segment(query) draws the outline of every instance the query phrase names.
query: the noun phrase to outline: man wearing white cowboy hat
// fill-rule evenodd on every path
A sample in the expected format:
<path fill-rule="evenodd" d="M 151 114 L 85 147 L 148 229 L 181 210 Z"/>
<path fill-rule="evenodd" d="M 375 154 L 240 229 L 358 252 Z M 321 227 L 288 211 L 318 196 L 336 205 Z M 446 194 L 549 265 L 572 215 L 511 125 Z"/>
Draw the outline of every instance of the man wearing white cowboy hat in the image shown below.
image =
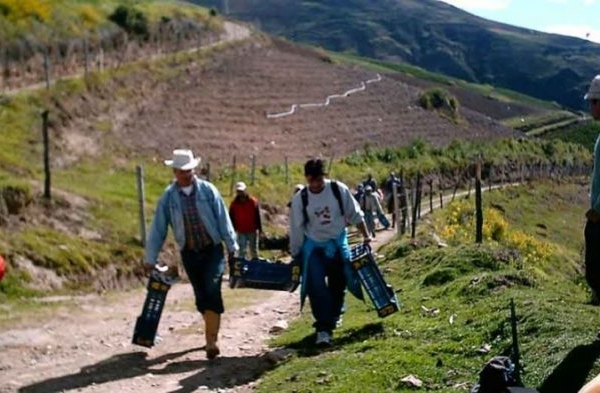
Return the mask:
<path fill-rule="evenodd" d="M 238 248 L 235 233 L 222 197 L 214 185 L 195 176 L 194 170 L 200 162 L 200 158 L 195 158 L 191 150 L 179 149 L 173 151 L 173 158 L 163 162 L 173 169 L 175 180 L 165 190 L 158 202 L 154 218 L 149 233 L 145 250 L 145 268 L 148 272 L 156 265 L 159 253 L 163 245 L 170 225 L 180 250 L 182 261 L 194 291 L 197 310 L 202 314 L 205 324 L 206 348 L 207 357 L 212 360 L 220 353 L 217 343 L 221 315 L 224 311 L 221 289 L 221 282 L 225 264 L 222 242 L 227 246 L 229 260 L 232 260 Z"/>

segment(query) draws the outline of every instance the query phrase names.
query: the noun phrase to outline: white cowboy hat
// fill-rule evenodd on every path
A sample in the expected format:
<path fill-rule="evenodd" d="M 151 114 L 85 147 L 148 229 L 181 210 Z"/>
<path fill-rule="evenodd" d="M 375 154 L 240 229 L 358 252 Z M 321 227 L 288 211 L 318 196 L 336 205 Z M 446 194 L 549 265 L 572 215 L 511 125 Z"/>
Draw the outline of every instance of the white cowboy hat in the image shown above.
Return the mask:
<path fill-rule="evenodd" d="M 588 92 L 585 94 L 584 98 L 585 100 L 600 99 L 600 75 L 598 75 L 594 77 L 595 78 L 591 81 Z"/>
<path fill-rule="evenodd" d="M 245 183 L 243 182 L 237 182 L 235 188 L 238 191 L 245 191 L 247 187 Z"/>
<path fill-rule="evenodd" d="M 170 160 L 164 160 L 164 164 L 175 169 L 186 170 L 190 170 L 198 166 L 201 158 L 194 158 L 193 151 L 186 149 L 177 149 L 173 151 L 173 158 Z"/>

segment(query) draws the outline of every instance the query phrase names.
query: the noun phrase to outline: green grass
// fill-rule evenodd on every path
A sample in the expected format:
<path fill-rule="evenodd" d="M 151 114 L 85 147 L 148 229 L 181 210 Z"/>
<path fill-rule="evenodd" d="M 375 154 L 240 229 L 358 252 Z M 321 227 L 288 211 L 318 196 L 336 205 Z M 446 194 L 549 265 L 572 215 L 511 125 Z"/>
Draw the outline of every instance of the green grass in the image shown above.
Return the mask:
<path fill-rule="evenodd" d="M 384 248 L 386 259 L 382 266 L 388 280 L 395 288 L 403 305 L 399 312 L 385 319 L 378 319 L 369 302 L 362 304 L 347 296 L 348 305 L 342 329 L 336 330 L 333 349 L 319 350 L 314 349 L 310 314 L 308 306 L 302 318 L 292 324 L 291 329 L 273 341 L 272 345 L 297 349 L 295 355 L 268 373 L 258 388 L 259 392 L 298 392 L 413 391 L 399 381 L 410 373 L 422 380 L 427 391 L 456 392 L 463 383 L 470 388 L 483 364 L 492 356 L 509 353 L 511 342 L 509 312 L 509 300 L 516 299 L 524 382 L 529 386 L 542 387 L 544 392 L 577 391 L 584 381 L 600 370 L 600 346 L 595 343 L 596 326 L 600 323 L 597 309 L 587 304 L 588 294 L 583 283 L 580 262 L 583 216 L 587 203 L 582 195 L 583 185 L 557 187 L 553 184 L 538 184 L 484 193 L 485 205 L 502 205 L 510 228 L 534 234 L 539 241 L 550 243 L 560 253 L 531 267 L 522 263 L 515 251 L 493 242 L 478 246 L 470 242 L 439 249 L 430 240 L 431 230 L 437 230 L 451 209 L 437 212 L 428 224 L 423 223 L 417 241 L 397 240 Z M 490 353 L 479 353 L 484 344 L 491 345 Z M 545 233 L 539 233 L 539 223 L 549 226 Z"/>
<path fill-rule="evenodd" d="M 571 143 L 577 143 L 582 145 L 591 151 L 593 151 L 596 140 L 600 132 L 600 122 L 588 121 L 588 122 L 564 129 L 547 133 L 544 137 L 548 139 L 556 139 Z"/>

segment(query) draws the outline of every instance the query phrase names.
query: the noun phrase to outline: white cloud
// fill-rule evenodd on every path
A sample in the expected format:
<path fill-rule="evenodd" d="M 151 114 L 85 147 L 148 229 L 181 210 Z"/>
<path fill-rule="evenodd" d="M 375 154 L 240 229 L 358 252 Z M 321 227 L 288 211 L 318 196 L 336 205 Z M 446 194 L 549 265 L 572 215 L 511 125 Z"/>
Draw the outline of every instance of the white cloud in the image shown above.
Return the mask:
<path fill-rule="evenodd" d="M 588 26 L 576 25 L 556 25 L 552 26 L 549 26 L 541 30 L 551 33 L 554 33 L 563 35 L 572 36 L 579 38 L 586 39 L 595 42 L 600 43 L 600 30 L 592 28 Z"/>
<path fill-rule="evenodd" d="M 467 10 L 499 10 L 507 8 L 510 4 L 512 0 L 441 0 L 456 7 Z M 593 0 L 584 0 L 587 1 L 595 1 Z"/>
<path fill-rule="evenodd" d="M 588 6 L 592 5 L 597 1 L 595 0 L 585 0 L 583 1 L 584 5 Z"/>

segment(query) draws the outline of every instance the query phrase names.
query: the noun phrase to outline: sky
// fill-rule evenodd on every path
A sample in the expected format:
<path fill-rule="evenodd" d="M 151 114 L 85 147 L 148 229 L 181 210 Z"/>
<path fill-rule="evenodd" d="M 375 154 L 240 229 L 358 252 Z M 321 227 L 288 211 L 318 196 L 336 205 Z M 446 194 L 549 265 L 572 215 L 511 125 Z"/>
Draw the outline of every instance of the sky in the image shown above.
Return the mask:
<path fill-rule="evenodd" d="M 572 36 L 600 43 L 600 0 L 441 0 L 476 15 L 492 20 L 545 32 L 554 33 Z"/>

